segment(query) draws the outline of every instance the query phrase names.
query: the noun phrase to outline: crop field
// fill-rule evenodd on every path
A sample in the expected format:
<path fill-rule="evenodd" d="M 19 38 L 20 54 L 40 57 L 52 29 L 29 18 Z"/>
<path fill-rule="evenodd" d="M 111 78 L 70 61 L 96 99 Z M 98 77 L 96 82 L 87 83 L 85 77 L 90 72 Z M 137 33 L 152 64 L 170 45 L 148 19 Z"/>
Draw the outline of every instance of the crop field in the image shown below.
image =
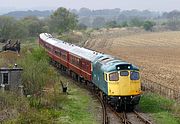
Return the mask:
<path fill-rule="evenodd" d="M 143 80 L 147 79 L 167 87 L 178 90 L 180 89 L 180 32 L 144 32 L 140 30 L 136 30 L 132 31 L 119 29 L 114 30 L 114 32 L 111 28 L 111 30 L 104 31 L 100 31 L 92 32 L 91 37 L 85 44 L 85 47 L 98 51 L 105 53 L 110 54 L 119 58 L 123 60 L 125 60 L 136 65 L 141 68 L 142 76 L 142 80 Z"/>

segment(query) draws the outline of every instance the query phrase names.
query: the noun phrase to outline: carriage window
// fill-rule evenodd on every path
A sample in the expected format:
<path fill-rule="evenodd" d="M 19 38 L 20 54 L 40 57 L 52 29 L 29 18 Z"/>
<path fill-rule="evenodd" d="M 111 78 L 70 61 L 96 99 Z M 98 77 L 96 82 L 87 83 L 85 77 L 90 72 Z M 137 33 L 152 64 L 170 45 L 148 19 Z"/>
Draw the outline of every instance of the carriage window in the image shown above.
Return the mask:
<path fill-rule="evenodd" d="M 120 71 L 120 76 L 128 76 L 129 74 L 129 72 L 127 71 Z"/>
<path fill-rule="evenodd" d="M 47 44 L 45 44 L 45 48 L 50 51 L 52 50 L 51 46 Z"/>
<path fill-rule="evenodd" d="M 61 54 L 60 51 L 55 50 L 55 54 L 59 56 L 60 58 Z"/>
<path fill-rule="evenodd" d="M 119 80 L 119 76 L 118 72 L 114 72 L 110 74 L 109 75 L 109 80 L 112 81 L 118 81 Z"/>
<path fill-rule="evenodd" d="M 61 54 L 60 52 L 62 58 L 65 60 L 67 60 L 67 56 L 66 52 L 62 51 L 61 50 Z"/>
<path fill-rule="evenodd" d="M 133 80 L 139 80 L 140 76 L 139 78 L 139 72 L 131 71 L 130 75 L 130 79 Z"/>
<path fill-rule="evenodd" d="M 71 56 L 70 59 L 70 63 L 71 63 L 77 66 L 80 66 L 79 61 L 80 61 L 79 58 L 77 58 L 73 56 Z"/>

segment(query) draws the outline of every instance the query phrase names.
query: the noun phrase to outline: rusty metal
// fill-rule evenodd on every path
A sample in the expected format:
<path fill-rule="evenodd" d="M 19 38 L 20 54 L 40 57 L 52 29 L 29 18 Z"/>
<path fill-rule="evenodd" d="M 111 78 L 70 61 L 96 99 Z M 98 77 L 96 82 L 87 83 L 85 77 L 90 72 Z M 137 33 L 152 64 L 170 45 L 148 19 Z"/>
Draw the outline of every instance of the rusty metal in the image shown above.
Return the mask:
<path fill-rule="evenodd" d="M 96 95 L 96 96 L 101 104 L 103 112 L 103 124 L 108 124 L 108 118 L 106 109 L 106 105 L 105 104 L 100 96 Z"/>
<path fill-rule="evenodd" d="M 134 110 L 133 113 L 137 115 L 137 117 L 141 120 L 146 124 L 152 124 L 149 120 L 144 117 Z"/>

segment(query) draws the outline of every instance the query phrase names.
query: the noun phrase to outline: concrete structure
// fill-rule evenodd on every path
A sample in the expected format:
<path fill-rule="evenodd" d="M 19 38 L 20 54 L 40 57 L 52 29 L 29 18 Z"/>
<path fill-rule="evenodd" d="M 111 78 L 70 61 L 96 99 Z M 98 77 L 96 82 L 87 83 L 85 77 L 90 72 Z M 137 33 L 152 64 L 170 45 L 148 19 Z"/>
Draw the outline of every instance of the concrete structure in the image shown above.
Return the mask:
<path fill-rule="evenodd" d="M 15 67 L 13 68 L 0 68 L 0 85 L 2 90 L 7 90 L 20 91 L 22 86 L 21 77 L 21 73 L 23 69 L 21 68 Z"/>

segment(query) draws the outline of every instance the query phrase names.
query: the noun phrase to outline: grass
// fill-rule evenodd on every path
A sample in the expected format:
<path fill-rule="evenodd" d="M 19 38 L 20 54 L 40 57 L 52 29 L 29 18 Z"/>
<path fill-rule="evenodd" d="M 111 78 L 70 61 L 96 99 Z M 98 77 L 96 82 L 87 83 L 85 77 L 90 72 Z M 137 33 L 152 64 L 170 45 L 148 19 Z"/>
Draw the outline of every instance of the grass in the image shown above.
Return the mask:
<path fill-rule="evenodd" d="M 93 102 L 93 100 L 86 90 L 80 88 L 75 85 L 72 80 L 62 76 L 63 75 L 59 75 L 59 80 L 62 80 L 63 83 L 69 82 L 68 89 L 68 96 L 67 94 L 63 94 L 62 91 L 60 84 L 57 82 L 54 87 L 55 92 L 48 92 L 45 96 L 41 97 L 41 102 L 39 105 L 39 99 L 32 99 L 30 104 L 31 108 L 28 113 L 23 113 L 23 114 L 17 122 L 20 123 L 41 123 L 46 124 L 50 123 L 59 124 L 96 124 L 98 123 L 96 115 L 93 113 L 99 113 L 95 110 L 98 106 L 97 102 Z"/>
<path fill-rule="evenodd" d="M 96 124 L 98 123 L 95 116 L 97 116 L 93 113 L 97 113 L 96 108 L 98 106 L 96 102 L 93 102 L 93 100 L 86 90 L 78 87 L 74 84 L 72 80 L 66 79 L 61 76 L 61 80 L 64 79 L 63 83 L 64 82 L 70 82 L 68 87 L 68 91 L 69 95 L 68 94 L 67 99 L 68 100 L 64 101 L 61 113 L 61 115 L 58 119 L 58 122 L 60 122 L 64 124 Z"/>
<path fill-rule="evenodd" d="M 159 95 L 151 93 L 144 93 L 142 97 L 140 103 L 140 107 L 143 112 L 148 113 L 151 115 L 156 124 L 179 124 L 180 122 L 180 115 L 178 113 L 177 108 L 180 106 L 173 100 L 167 99 Z"/>

